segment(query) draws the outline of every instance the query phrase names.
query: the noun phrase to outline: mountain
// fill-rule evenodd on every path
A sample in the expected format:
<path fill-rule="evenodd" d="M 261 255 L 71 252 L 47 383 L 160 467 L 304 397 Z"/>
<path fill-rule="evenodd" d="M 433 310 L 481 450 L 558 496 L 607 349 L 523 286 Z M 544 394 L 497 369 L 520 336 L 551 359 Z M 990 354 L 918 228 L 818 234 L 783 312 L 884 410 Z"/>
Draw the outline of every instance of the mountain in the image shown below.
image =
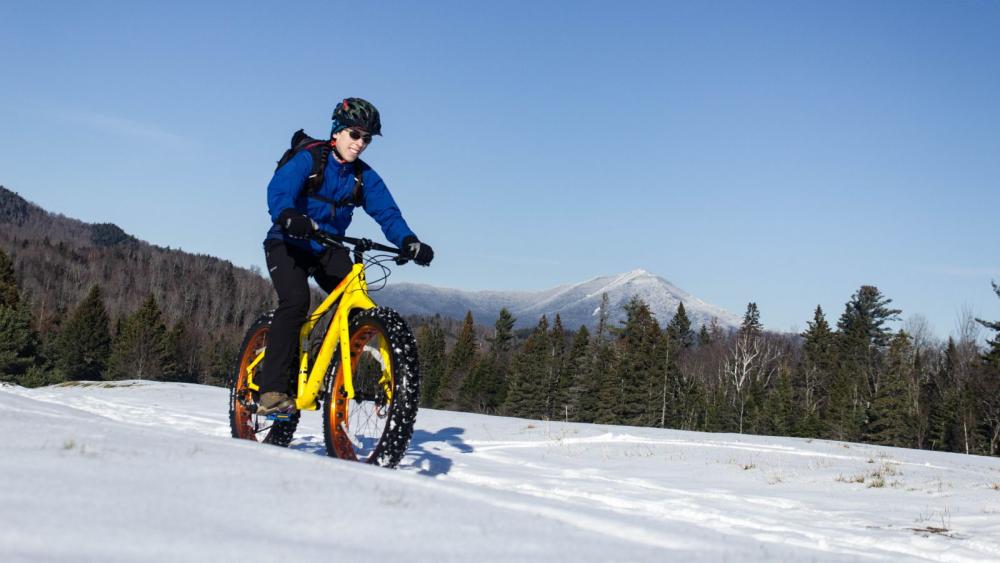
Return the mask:
<path fill-rule="evenodd" d="M 177 330 L 185 352 L 185 370 L 200 381 L 220 381 L 247 325 L 262 312 L 273 306 L 275 300 L 271 283 L 256 270 L 241 268 L 225 260 L 152 245 L 130 235 L 114 224 L 91 224 L 50 212 L 0 185 L 0 250 L 10 257 L 22 296 L 29 304 L 35 328 L 42 337 L 42 348 L 48 348 L 59 331 L 59 326 L 95 285 L 100 286 L 104 304 L 114 324 L 132 314 L 151 296 L 155 298 L 166 326 Z"/>
<path fill-rule="evenodd" d="M 743 321 L 741 317 L 699 299 L 663 278 L 640 269 L 620 274 L 600 277 L 579 283 L 535 292 L 493 291 L 469 291 L 408 283 L 388 285 L 377 293 L 376 301 L 408 315 L 440 315 L 460 319 L 470 310 L 478 324 L 494 323 L 501 308 L 507 308 L 517 320 L 516 327 L 532 327 L 543 314 L 551 318 L 559 314 L 565 327 L 573 329 L 585 324 L 592 329 L 597 323 L 603 294 L 607 293 L 610 307 L 609 318 L 613 324 L 625 317 L 623 306 L 636 295 L 649 305 L 661 325 L 665 325 L 675 314 L 678 304 L 682 302 L 695 330 L 716 318 L 720 327 L 737 327 Z"/>

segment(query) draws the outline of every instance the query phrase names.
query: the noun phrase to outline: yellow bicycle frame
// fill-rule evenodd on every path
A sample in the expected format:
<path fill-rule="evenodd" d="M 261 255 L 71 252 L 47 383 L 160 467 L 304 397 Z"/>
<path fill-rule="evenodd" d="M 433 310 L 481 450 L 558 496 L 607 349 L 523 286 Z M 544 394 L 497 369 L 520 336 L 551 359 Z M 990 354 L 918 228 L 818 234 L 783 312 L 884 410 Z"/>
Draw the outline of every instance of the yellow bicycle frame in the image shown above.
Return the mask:
<path fill-rule="evenodd" d="M 344 390 L 348 400 L 354 398 L 350 349 L 349 314 L 354 309 L 372 309 L 377 305 L 369 298 L 363 264 L 354 264 L 351 271 L 344 279 L 309 316 L 300 331 L 300 357 L 296 406 L 300 410 L 316 410 L 320 407 L 317 398 L 334 354 L 339 344 L 341 365 L 343 369 Z M 308 346 L 309 336 L 325 313 L 336 305 L 333 317 L 316 357 L 310 362 Z M 383 373 L 382 383 L 391 381 L 388 343 L 383 339 L 380 343 Z M 266 350 L 260 353 L 247 367 L 248 375 L 247 383 L 251 389 L 259 391 L 259 387 L 253 380 L 254 368 L 263 360 Z"/>

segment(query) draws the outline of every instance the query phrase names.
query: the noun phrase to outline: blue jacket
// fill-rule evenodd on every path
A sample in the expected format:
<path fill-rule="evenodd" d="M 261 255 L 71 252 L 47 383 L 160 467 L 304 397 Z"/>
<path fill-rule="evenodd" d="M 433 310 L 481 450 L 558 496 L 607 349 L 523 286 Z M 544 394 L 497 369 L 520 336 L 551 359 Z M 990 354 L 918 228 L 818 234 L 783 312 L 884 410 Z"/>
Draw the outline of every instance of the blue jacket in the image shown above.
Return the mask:
<path fill-rule="evenodd" d="M 267 188 L 268 207 L 272 223 L 265 240 L 278 239 L 302 248 L 310 248 L 317 255 L 324 250 L 318 243 L 289 237 L 284 232 L 275 222 L 283 211 L 293 208 L 311 217 L 324 232 L 343 236 L 351 222 L 355 206 L 351 204 L 338 205 L 335 210 L 332 204 L 308 196 L 304 193 L 303 184 L 313 167 L 313 158 L 309 151 L 303 150 L 276 171 Z M 361 162 L 363 185 L 363 208 L 381 227 L 388 241 L 401 248 L 406 237 L 415 236 L 404 220 L 398 207 L 381 177 L 365 163 Z M 354 163 L 342 164 L 331 154 L 326 166 L 323 183 L 315 194 L 331 201 L 349 200 L 355 186 Z"/>

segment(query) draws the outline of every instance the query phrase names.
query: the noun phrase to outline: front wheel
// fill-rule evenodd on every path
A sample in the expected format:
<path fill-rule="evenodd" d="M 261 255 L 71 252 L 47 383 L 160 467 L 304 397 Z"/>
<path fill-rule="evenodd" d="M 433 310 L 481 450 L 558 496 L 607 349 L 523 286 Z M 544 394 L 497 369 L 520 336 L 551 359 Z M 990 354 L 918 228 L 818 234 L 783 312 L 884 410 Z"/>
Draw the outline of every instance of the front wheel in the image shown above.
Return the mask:
<path fill-rule="evenodd" d="M 324 436 L 328 455 L 344 459 L 394 468 L 403 457 L 411 439 L 418 408 L 419 392 L 419 369 L 416 343 L 411 331 L 400 315 L 391 309 L 379 307 L 360 311 L 352 316 L 349 327 L 352 380 L 355 392 L 354 398 L 347 399 L 339 353 L 332 373 L 327 378 L 324 405 Z"/>
<path fill-rule="evenodd" d="M 231 429 L 233 438 L 252 440 L 287 447 L 292 440 L 300 415 L 298 411 L 288 420 L 271 422 L 265 417 L 256 415 L 257 392 L 250 389 L 248 385 L 249 367 L 266 348 L 267 338 L 273 317 L 273 311 L 258 317 L 247 332 L 240 348 L 235 368 L 235 372 L 231 374 L 229 384 L 230 393 L 229 412 Z M 254 376 L 260 373 L 262 362 L 257 362 L 253 369 Z"/>

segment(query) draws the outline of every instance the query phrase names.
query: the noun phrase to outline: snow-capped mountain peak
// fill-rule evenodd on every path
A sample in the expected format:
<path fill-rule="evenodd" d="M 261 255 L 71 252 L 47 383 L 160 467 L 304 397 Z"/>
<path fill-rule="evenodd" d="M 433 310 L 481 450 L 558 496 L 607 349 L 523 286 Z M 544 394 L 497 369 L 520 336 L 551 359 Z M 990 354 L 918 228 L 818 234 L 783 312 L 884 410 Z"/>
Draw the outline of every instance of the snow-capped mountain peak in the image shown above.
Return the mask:
<path fill-rule="evenodd" d="M 640 267 L 624 273 L 598 277 L 582 282 L 534 292 L 468 291 L 415 284 L 403 284 L 389 285 L 378 294 L 377 301 L 407 314 L 440 315 L 460 319 L 470 310 L 479 324 L 493 323 L 502 308 L 507 308 L 514 316 L 519 327 L 533 326 L 543 314 L 551 318 L 558 314 L 564 326 L 574 329 L 582 325 L 593 327 L 598 321 L 603 295 L 607 294 L 609 305 L 608 317 L 613 323 L 624 318 L 623 305 L 634 297 L 638 297 L 648 304 L 660 323 L 664 325 L 671 320 L 682 302 L 694 328 L 710 323 L 714 317 L 722 328 L 738 326 L 741 318 L 719 307 L 706 303 L 674 285 L 667 280 Z"/>

